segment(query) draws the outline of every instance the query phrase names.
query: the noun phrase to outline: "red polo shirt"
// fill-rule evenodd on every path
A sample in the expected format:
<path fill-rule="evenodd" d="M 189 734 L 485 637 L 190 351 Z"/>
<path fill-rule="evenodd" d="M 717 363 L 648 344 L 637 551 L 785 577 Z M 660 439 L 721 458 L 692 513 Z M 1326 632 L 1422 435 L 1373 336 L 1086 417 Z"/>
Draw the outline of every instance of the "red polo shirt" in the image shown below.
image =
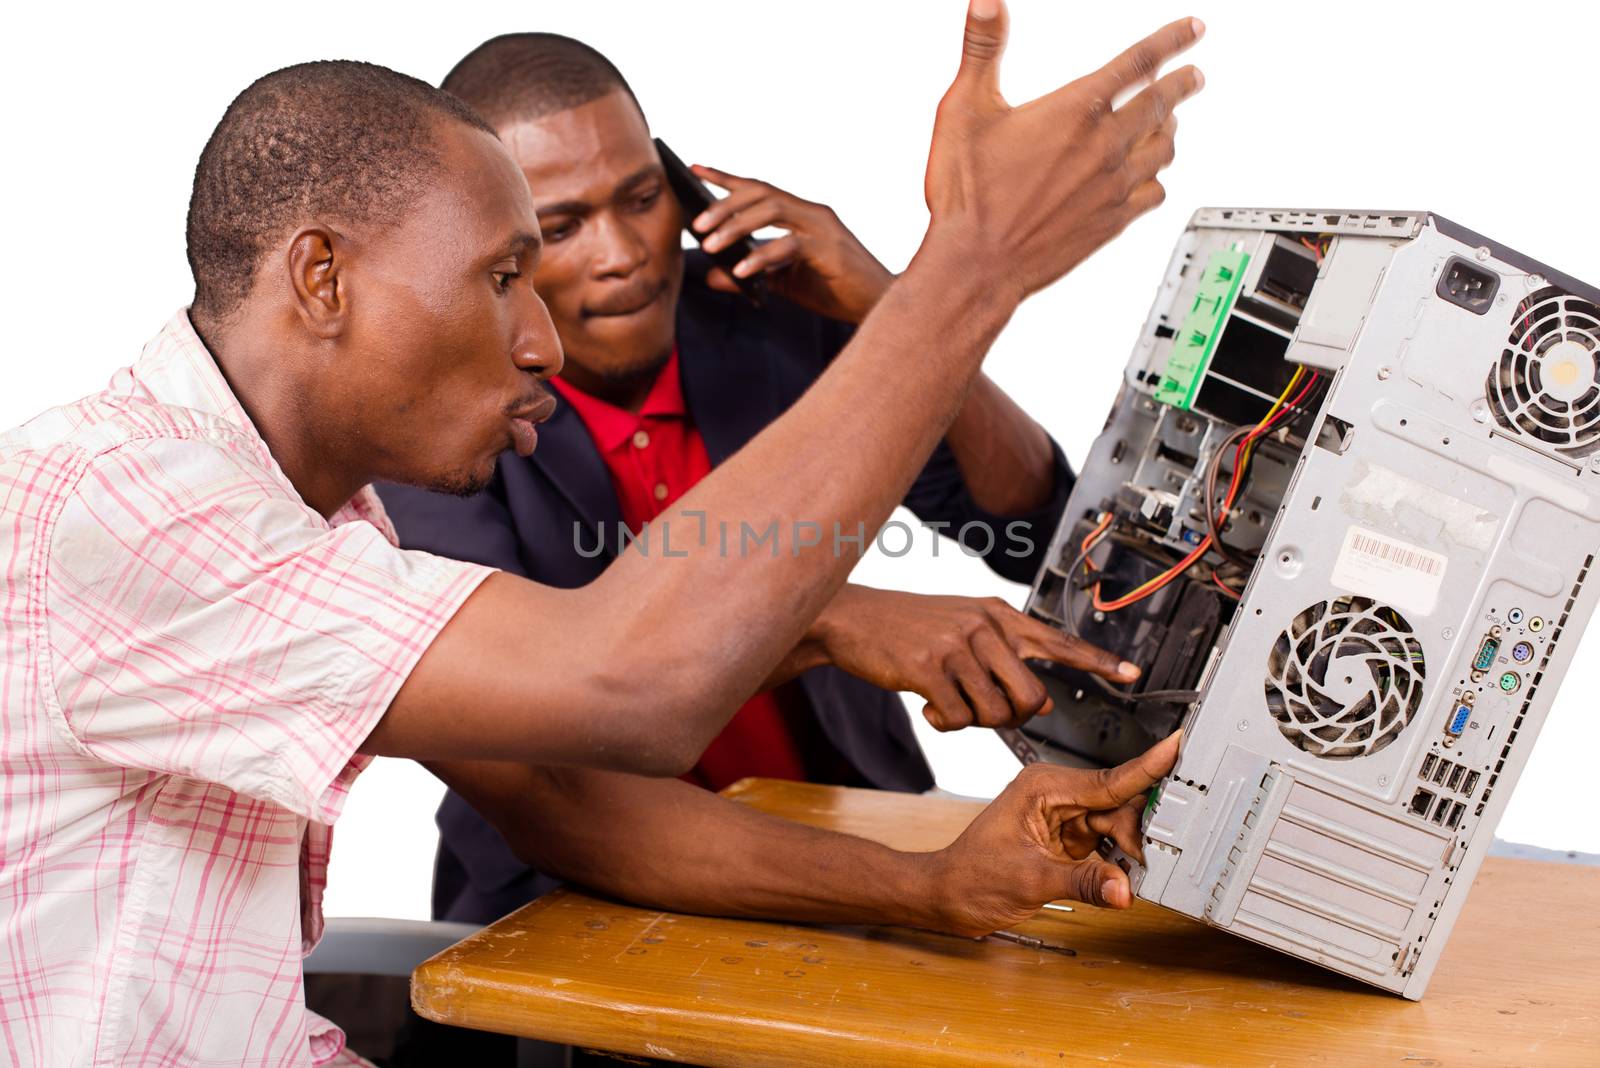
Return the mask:
<path fill-rule="evenodd" d="M 658 376 L 637 415 L 585 393 L 558 377 L 552 384 L 581 418 L 609 471 L 624 522 L 633 533 L 666 510 L 712 469 L 702 438 L 688 415 L 680 380 L 678 355 L 675 350 Z M 715 791 L 749 775 L 803 781 L 807 780 L 807 749 L 820 745 L 832 751 L 817 729 L 806 730 L 789 718 L 772 691 L 763 691 L 746 702 L 712 742 L 685 780 Z M 837 762 L 837 753 L 813 754 L 827 763 Z"/>

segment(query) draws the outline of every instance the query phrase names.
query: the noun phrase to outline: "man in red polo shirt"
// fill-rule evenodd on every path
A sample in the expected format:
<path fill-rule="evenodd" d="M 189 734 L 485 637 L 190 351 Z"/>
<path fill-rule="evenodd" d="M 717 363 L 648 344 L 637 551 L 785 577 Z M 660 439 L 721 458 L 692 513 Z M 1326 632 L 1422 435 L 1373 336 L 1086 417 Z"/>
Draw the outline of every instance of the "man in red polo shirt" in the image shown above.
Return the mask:
<path fill-rule="evenodd" d="M 523 33 L 494 38 L 460 61 L 443 83 L 494 124 L 534 191 L 546 250 L 533 280 L 562 338 L 566 369 L 553 383 L 564 405 L 542 429 L 533 456 L 503 455 L 487 492 L 469 500 L 398 485 L 380 488 L 404 545 L 527 575 L 551 586 L 582 586 L 597 579 L 620 551 L 619 527 L 634 536 L 796 400 L 826 368 L 894 279 L 830 210 L 759 182 L 700 167 L 701 174 L 732 191 L 700 218 L 685 220 L 670 190 L 639 104 L 616 67 L 588 45 L 557 34 Z M 896 690 L 921 693 L 937 728 L 1009 724 L 1041 710 L 1046 695 L 1021 658 L 1066 656 L 1054 632 L 996 600 L 932 598 L 848 586 L 820 620 L 832 640 L 827 663 L 751 697 L 683 778 L 715 791 L 749 775 L 920 792 L 934 784 Z M 952 536 L 1004 578 L 1029 583 L 1038 569 L 1073 483 L 1064 455 L 1042 428 L 980 372 L 954 422 L 903 502 L 922 520 Z M 441 847 L 435 876 L 435 912 L 438 917 L 487 923 L 550 888 L 458 795 L 450 794 L 440 809 Z M 713 251 L 770 224 L 787 230 L 734 269 L 764 275 L 772 295 L 761 308 L 742 297 L 732 276 L 680 242 L 689 222 Z M 926 650 L 927 670 L 907 671 Z"/>
<path fill-rule="evenodd" d="M 587 393 L 558 377 L 551 384 L 577 412 L 606 465 L 626 527 L 636 535 L 713 468 L 704 443 L 689 416 L 678 374 L 678 355 L 675 348 L 636 413 Z M 808 769 L 806 755 L 828 751 L 812 718 L 786 714 L 772 690 L 759 692 L 747 701 L 684 778 L 708 789 L 719 790 L 741 778 L 753 775 L 803 781 L 820 769 Z"/>

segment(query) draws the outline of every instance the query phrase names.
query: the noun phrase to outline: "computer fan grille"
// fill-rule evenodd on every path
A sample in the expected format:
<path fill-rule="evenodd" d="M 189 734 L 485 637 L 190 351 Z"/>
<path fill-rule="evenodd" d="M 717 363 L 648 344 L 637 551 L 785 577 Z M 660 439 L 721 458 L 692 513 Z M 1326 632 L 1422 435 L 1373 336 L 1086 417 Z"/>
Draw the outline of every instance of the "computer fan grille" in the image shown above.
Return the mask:
<path fill-rule="evenodd" d="M 1485 386 L 1486 398 L 1501 429 L 1527 437 L 1566 456 L 1583 457 L 1600 447 L 1600 307 L 1555 287 L 1545 287 L 1523 300 L 1516 310 L 1505 348 L 1488 375 Z"/>
<path fill-rule="evenodd" d="M 1278 637 L 1269 653 L 1265 689 L 1266 703 L 1284 736 L 1297 747 L 1321 758 L 1346 759 L 1376 753 L 1398 737 L 1421 706 L 1425 667 L 1421 645 L 1409 623 L 1396 610 L 1363 597 L 1347 596 L 1317 603 L 1302 611 Z"/>

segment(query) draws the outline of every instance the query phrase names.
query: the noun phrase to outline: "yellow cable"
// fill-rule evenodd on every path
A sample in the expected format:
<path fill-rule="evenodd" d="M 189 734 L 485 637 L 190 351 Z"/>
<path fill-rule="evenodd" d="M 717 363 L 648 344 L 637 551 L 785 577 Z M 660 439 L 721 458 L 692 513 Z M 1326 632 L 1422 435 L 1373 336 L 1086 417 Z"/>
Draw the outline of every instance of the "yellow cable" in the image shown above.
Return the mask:
<path fill-rule="evenodd" d="M 1269 421 L 1283 405 L 1292 393 L 1306 371 L 1304 366 L 1299 366 L 1288 384 L 1263 419 L 1258 422 L 1257 427 Z"/>
<path fill-rule="evenodd" d="M 1108 602 L 1120 608 L 1132 603 L 1149 587 L 1162 582 L 1173 572 L 1188 565 L 1180 562 L 1176 567 L 1151 578 L 1134 589 Z M 1259 428 L 1271 420 L 1282 407 L 1299 383 L 1305 372 L 1305 367 L 1299 366 L 1291 378 L 1288 384 L 1266 414 L 1255 426 Z M 1239 454 L 1238 465 L 1244 464 L 1253 450 L 1254 441 L 1248 438 L 1244 450 Z M 1208 535 L 1203 545 L 1208 549 L 1212 539 Z M 1197 560 L 1199 554 L 1190 553 Z M 1194 559 L 1187 562 L 1192 565 Z"/>

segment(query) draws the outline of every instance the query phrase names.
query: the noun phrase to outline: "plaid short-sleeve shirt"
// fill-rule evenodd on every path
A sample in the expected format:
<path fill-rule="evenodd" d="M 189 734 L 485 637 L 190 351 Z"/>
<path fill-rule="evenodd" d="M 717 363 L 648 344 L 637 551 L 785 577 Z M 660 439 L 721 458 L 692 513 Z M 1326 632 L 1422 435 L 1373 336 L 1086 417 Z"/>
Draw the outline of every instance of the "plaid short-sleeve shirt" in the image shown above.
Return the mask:
<path fill-rule="evenodd" d="M 29 1065 L 292 1065 L 355 1062 L 337 1029 L 304 1008 L 302 959 L 321 934 L 321 900 L 333 822 L 364 760 L 356 753 L 421 655 L 488 571 L 399 547 L 375 494 L 366 488 L 329 520 L 305 505 L 275 461 L 182 311 L 104 391 L 0 435 L 0 774 L 0 1044 L 13 1063 Z"/>

